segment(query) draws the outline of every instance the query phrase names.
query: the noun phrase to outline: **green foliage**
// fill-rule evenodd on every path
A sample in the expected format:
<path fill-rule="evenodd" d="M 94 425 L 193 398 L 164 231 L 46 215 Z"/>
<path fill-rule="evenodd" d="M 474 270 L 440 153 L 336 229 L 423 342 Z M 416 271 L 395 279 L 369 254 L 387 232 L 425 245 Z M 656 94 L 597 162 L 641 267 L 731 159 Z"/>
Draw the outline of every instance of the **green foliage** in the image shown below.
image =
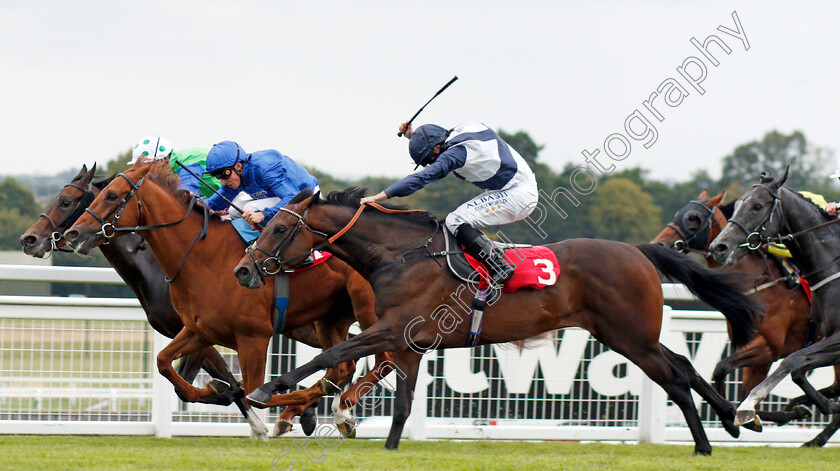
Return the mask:
<path fill-rule="evenodd" d="M 636 243 L 650 240 L 661 227 L 661 208 L 654 204 L 652 196 L 642 190 L 641 186 L 627 178 L 611 178 L 598 188 L 597 192 L 593 195 L 594 201 L 589 214 L 593 226 L 597 226 L 600 238 Z"/>
<path fill-rule="evenodd" d="M 37 217 L 41 211 L 40 208 L 36 202 L 32 191 L 21 184 L 15 179 L 11 177 L 8 177 L 0 183 L 0 208 L 13 209 L 17 209 L 20 215 L 26 217 Z"/>
<path fill-rule="evenodd" d="M 788 183 L 791 187 L 800 189 L 813 188 L 824 186 L 834 164 L 831 151 L 809 144 L 802 131 L 795 131 L 786 135 L 774 130 L 769 132 L 759 141 L 753 141 L 739 146 L 729 155 L 724 158 L 721 186 L 726 186 L 733 182 L 751 183 L 756 181 L 762 172 L 766 171 L 774 175 L 779 175 L 790 165 L 791 173 Z"/>
<path fill-rule="evenodd" d="M 103 163 L 97 163 L 97 173 L 109 176 L 113 174 L 127 170 L 130 166 L 127 162 L 131 160 L 132 156 L 132 149 L 129 149 L 112 160 Z"/>
<path fill-rule="evenodd" d="M 20 239 L 21 235 L 35 222 L 32 217 L 21 215 L 17 208 L 0 208 L 0 250 L 18 250 L 21 248 Z"/>

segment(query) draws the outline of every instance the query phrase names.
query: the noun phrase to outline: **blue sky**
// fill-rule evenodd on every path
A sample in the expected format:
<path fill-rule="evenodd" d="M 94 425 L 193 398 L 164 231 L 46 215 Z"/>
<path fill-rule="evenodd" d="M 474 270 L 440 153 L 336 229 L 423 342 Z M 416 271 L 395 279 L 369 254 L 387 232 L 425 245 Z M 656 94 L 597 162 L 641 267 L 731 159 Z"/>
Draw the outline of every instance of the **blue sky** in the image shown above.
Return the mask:
<path fill-rule="evenodd" d="M 692 88 L 677 107 L 662 106 L 664 121 L 655 123 L 658 139 L 647 149 L 634 139 L 630 155 L 615 164 L 618 169 L 643 166 L 656 178 L 682 180 L 702 168 L 719 177 L 721 159 L 737 145 L 762 137 L 769 129 L 800 130 L 816 145 L 840 150 L 838 125 L 840 62 L 840 2 L 721 1 L 567 2 L 285 2 L 153 1 L 135 2 L 0 2 L 0 56 L 3 64 L 0 124 L 5 174 L 50 173 L 110 159 L 144 135 L 157 132 L 179 147 L 208 146 L 225 139 L 237 140 L 247 151 L 274 148 L 303 163 L 337 175 L 381 175 L 398 177 L 412 170 L 405 139 L 395 137 L 398 123 L 407 119 L 454 74 L 460 79 L 425 110 L 416 121 L 452 126 L 464 121 L 479 121 L 510 132 L 524 130 L 545 147 L 540 158 L 557 170 L 568 162 L 583 164 L 582 150 L 601 148 L 612 133 L 626 133 L 623 122 L 668 78 L 682 80 L 676 69 L 690 56 L 703 57 L 690 41 L 716 34 L 733 50 L 729 55 L 717 52 L 718 67 L 708 65 L 702 95 Z M 736 10 L 751 48 L 717 30 L 719 25 L 734 28 L 732 12 Z"/>

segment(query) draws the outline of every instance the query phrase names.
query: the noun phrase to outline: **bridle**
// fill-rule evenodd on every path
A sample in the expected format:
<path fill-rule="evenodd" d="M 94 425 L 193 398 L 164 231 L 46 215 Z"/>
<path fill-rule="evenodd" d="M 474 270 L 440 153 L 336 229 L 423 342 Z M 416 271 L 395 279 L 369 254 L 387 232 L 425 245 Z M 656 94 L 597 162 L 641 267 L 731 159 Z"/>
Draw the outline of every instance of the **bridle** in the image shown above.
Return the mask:
<path fill-rule="evenodd" d="M 258 274 L 263 282 L 265 281 L 265 276 L 275 275 L 281 271 L 284 264 L 288 264 L 288 262 L 312 255 L 315 251 L 319 250 L 330 243 L 330 237 L 325 233 L 314 229 L 305 223 L 308 216 L 309 208 L 301 215 L 287 208 L 278 209 L 297 218 L 297 222 L 290 232 L 281 241 L 277 248 L 273 253 L 258 246 L 256 240 L 246 248 L 246 252 L 249 254 L 257 269 Z M 284 260 L 280 260 L 280 256 L 289 246 L 300 231 L 304 228 L 309 231 L 326 239 L 325 242 L 301 254 Z M 269 256 L 260 263 L 253 251 L 258 251 Z M 286 226 L 281 226 L 277 228 L 279 233 L 286 232 Z M 351 222 L 355 223 L 355 219 Z"/>
<path fill-rule="evenodd" d="M 766 190 L 773 198 L 773 205 L 771 209 L 762 221 L 751 231 L 747 230 L 743 224 L 733 218 L 728 221 L 744 232 L 747 236 L 744 243 L 739 246 L 746 248 L 751 251 L 755 251 L 765 243 L 771 242 L 780 243 L 791 241 L 800 236 L 823 228 L 836 223 L 840 222 L 840 218 L 829 221 L 794 233 L 786 234 L 781 234 L 769 237 L 762 236 L 761 232 L 765 231 L 767 226 L 772 220 L 773 213 L 778 211 L 780 220 L 782 215 L 781 210 L 781 198 L 778 194 L 778 190 L 775 192 L 762 183 L 752 185 L 752 187 L 760 187 Z M 840 272 L 837 272 L 816 283 L 812 283 L 810 289 L 814 292 L 829 282 L 834 280 L 840 277 Z M 806 279 L 830 267 L 840 260 L 840 256 L 835 258 L 826 264 L 801 277 Z"/>
<path fill-rule="evenodd" d="M 388 208 L 376 203 L 365 203 L 360 206 L 351 219 L 342 229 L 332 236 L 312 228 L 306 222 L 309 212 L 309 207 L 301 214 L 286 208 L 280 208 L 280 210 L 297 218 L 297 222 L 289 234 L 285 236 L 276 249 L 272 252 L 257 246 L 258 239 L 254 241 L 246 250 L 254 263 L 261 280 L 265 282 L 265 276 L 274 275 L 281 271 L 284 264 L 288 266 L 289 262 L 309 256 L 334 242 L 352 228 L 366 207 L 370 206 L 384 213 L 410 213 L 415 212 L 419 210 L 401 210 Z M 308 251 L 286 259 L 279 260 L 283 253 L 291 244 L 294 239 L 304 228 L 310 232 L 324 238 L 323 242 L 313 247 Z M 258 261 L 254 251 L 258 251 L 270 256 L 262 262 Z"/>
<path fill-rule="evenodd" d="M 706 249 L 710 238 L 711 229 L 713 224 L 720 230 L 719 221 L 715 218 L 715 214 L 718 210 L 716 206 L 711 209 L 706 206 L 702 200 L 692 200 L 675 214 L 674 220 L 666 225 L 681 237 L 672 244 L 672 248 L 682 253 L 696 252 L 708 257 L 709 253 Z M 700 207 L 705 212 L 706 218 L 700 227 L 692 231 L 683 229 L 678 223 L 684 222 L 690 205 Z M 683 217 L 679 217 L 682 212 Z"/>
<path fill-rule="evenodd" d="M 84 211 L 95 198 L 95 196 L 91 188 L 92 184 L 88 183 L 87 188 L 83 188 L 80 184 L 72 183 L 65 184 L 63 188 L 74 187 L 82 192 L 82 197 L 77 204 L 73 212 L 58 225 L 46 212 L 41 213 L 39 217 L 45 218 L 50 225 L 53 231 L 50 235 L 51 248 L 48 257 L 55 251 L 72 252 L 72 249 L 65 247 L 58 247 L 57 243 L 63 238 L 63 231 L 60 229 L 66 229 L 82 215 Z"/>
<path fill-rule="evenodd" d="M 767 225 L 772 222 L 773 213 L 780 211 L 779 217 L 781 220 L 781 199 L 778 194 L 762 183 L 752 184 L 752 188 L 760 187 L 767 191 L 773 199 L 773 204 L 770 210 L 761 222 L 756 225 L 752 230 L 748 230 L 744 224 L 734 218 L 730 218 L 728 222 L 739 228 L 746 236 L 745 242 L 739 246 L 746 248 L 751 251 L 758 250 L 764 243 L 771 242 L 782 242 L 782 236 L 770 237 L 765 237 L 760 234 L 766 230 Z"/>
<path fill-rule="evenodd" d="M 179 224 L 188 218 L 197 201 L 196 197 L 192 196 L 184 216 L 175 221 L 152 225 L 140 225 L 143 216 L 141 199 L 137 198 L 138 212 L 138 225 L 133 227 L 115 227 L 118 221 L 130 201 L 145 180 L 142 176 L 136 183 L 129 177 L 122 172 L 117 175 L 123 178 L 130 184 L 131 189 L 115 208 L 102 217 L 88 207 L 85 211 L 93 216 L 101 225 L 101 230 L 95 234 L 108 239 L 115 237 L 118 232 L 127 232 L 136 233 L 141 231 L 173 226 Z M 203 239 L 206 237 L 209 223 L 209 209 L 206 205 L 202 205 L 204 212 L 204 223 L 194 239 L 175 274 L 171 278 L 166 275 L 165 279 L 169 284 L 177 277 L 184 265 L 192 249 L 199 238 Z M 113 219 L 108 223 L 105 219 L 113 215 Z"/>

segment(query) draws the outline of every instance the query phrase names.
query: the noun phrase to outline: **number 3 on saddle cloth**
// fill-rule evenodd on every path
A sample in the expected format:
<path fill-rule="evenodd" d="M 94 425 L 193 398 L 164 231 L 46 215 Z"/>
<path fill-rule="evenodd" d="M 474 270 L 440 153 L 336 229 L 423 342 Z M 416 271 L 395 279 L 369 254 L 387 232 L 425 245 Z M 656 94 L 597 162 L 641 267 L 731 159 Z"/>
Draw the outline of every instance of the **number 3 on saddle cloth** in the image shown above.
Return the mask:
<path fill-rule="evenodd" d="M 520 247 L 510 248 L 505 251 L 505 258 L 515 269 L 515 275 L 502 287 L 501 292 L 512 292 L 522 288 L 541 289 L 555 284 L 560 273 L 560 268 L 555 253 L 546 247 L 538 246 L 531 247 Z M 478 289 L 487 289 L 489 285 L 488 281 L 489 277 L 485 266 L 470 255 L 465 253 L 466 258 L 472 268 L 480 273 L 481 279 Z"/>
<path fill-rule="evenodd" d="M 511 246 L 505 248 L 505 258 L 515 269 L 515 275 L 502 287 L 501 292 L 511 292 L 522 288 L 541 289 L 555 284 L 561 271 L 556 255 L 550 249 L 540 246 Z M 489 278 L 485 266 L 464 251 L 452 251 L 451 248 L 459 246 L 447 231 L 446 245 L 447 263 L 452 272 L 460 279 L 474 285 L 476 281 L 475 273 L 479 273 L 478 289 L 473 300 L 470 325 L 465 346 L 470 347 L 477 345 L 481 333 L 484 312 L 489 297 L 491 304 L 497 300 L 500 294 L 498 290 L 491 290 L 488 282 Z"/>
<path fill-rule="evenodd" d="M 329 252 L 315 251 L 312 255 L 312 259 L 311 264 L 308 260 L 290 272 L 281 271 L 275 275 L 275 301 L 272 316 L 272 320 L 274 328 L 273 334 L 275 335 L 283 332 L 286 317 L 286 313 L 289 305 L 289 276 L 293 276 L 297 273 L 314 267 L 326 261 L 333 255 Z"/>

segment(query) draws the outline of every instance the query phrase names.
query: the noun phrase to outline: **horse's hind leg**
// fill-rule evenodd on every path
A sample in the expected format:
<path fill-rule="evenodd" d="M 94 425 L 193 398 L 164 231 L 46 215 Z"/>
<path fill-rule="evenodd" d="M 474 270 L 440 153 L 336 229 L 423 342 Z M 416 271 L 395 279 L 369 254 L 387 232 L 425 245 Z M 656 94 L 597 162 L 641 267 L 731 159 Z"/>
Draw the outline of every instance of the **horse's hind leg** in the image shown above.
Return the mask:
<path fill-rule="evenodd" d="M 712 450 L 711 446 L 703 428 L 699 415 L 691 395 L 691 382 L 683 367 L 678 366 L 668 359 L 668 353 L 673 354 L 663 346 L 658 345 L 644 351 L 628 352 L 620 352 L 640 367 L 645 374 L 664 389 L 670 398 L 681 410 L 695 442 L 695 454 L 704 455 L 710 455 Z M 712 390 L 711 386 L 706 385 Z"/>
<path fill-rule="evenodd" d="M 376 353 L 376 365 L 362 377 L 345 392 L 333 402 L 332 409 L 337 426 L 341 432 L 345 436 L 355 435 L 354 430 L 356 421 L 352 414 L 351 410 L 361 399 L 365 395 L 372 390 L 374 386 L 396 368 L 396 364 L 392 361 L 393 356 L 390 352 Z"/>
<path fill-rule="evenodd" d="M 397 373 L 397 384 L 396 395 L 394 405 L 394 415 L 392 419 L 392 425 L 385 446 L 386 449 L 395 450 L 398 448 L 400 439 L 404 428 L 405 423 L 410 414 L 417 378 L 419 370 L 419 366 L 422 355 L 410 350 L 406 350 L 395 355 Z"/>
<path fill-rule="evenodd" d="M 840 414 L 834 414 L 831 421 L 819 435 L 810 441 L 803 444 L 803 447 L 823 447 L 831 437 L 840 427 Z"/>
<path fill-rule="evenodd" d="M 810 346 L 792 353 L 782 361 L 777 370 L 768 376 L 764 381 L 754 388 L 738 408 L 735 423 L 739 425 L 753 421 L 756 417 L 755 406 L 768 395 L 777 384 L 788 374 L 794 371 L 801 370 L 803 373 L 822 366 L 834 365 L 840 357 L 840 330 L 818 342 Z M 819 403 L 831 410 L 830 402 L 811 387 L 807 390 L 809 383 L 803 390 L 819 408 Z"/>

